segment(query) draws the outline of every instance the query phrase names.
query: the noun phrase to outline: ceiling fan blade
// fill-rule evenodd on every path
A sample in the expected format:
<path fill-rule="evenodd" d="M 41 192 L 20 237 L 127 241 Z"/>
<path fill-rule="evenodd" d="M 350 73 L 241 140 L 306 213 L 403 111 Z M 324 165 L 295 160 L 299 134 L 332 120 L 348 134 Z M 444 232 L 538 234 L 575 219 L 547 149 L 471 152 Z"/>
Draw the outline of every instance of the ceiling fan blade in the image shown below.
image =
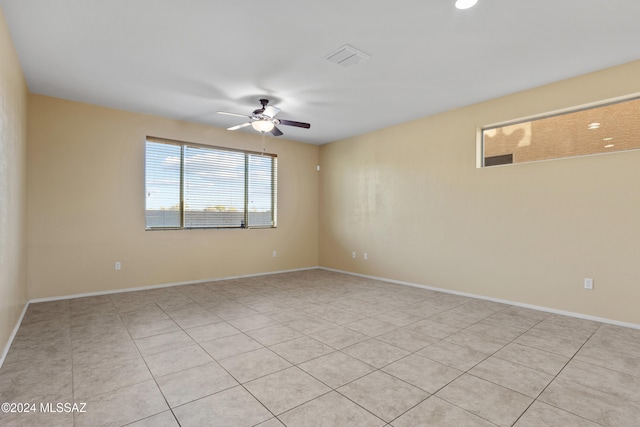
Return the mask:
<path fill-rule="evenodd" d="M 225 112 L 219 111 L 216 113 L 220 114 L 232 116 L 239 117 L 247 118 L 251 118 L 251 116 L 244 115 L 235 113 Z"/>
<path fill-rule="evenodd" d="M 311 124 L 307 123 L 299 122 L 295 121 L 285 120 L 280 119 L 278 122 L 282 125 L 292 126 L 309 129 Z"/>
<path fill-rule="evenodd" d="M 274 136 L 278 136 L 283 135 L 283 132 L 279 130 L 275 125 L 271 131 L 270 131 Z"/>
<path fill-rule="evenodd" d="M 247 122 L 245 123 L 231 127 L 230 127 L 226 129 L 232 131 L 235 130 L 240 129 L 251 125 L 251 123 L 249 122 Z"/>
<path fill-rule="evenodd" d="M 262 114 L 267 116 L 273 118 L 281 111 L 279 108 L 272 106 L 266 106 Z"/>

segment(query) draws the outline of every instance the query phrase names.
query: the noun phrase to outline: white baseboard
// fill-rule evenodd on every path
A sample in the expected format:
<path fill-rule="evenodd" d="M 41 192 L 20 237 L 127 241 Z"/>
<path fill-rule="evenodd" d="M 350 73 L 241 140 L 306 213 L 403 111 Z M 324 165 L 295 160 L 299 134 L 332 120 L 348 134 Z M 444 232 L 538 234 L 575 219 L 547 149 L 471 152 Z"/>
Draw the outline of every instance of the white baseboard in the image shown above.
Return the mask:
<path fill-rule="evenodd" d="M 441 288 L 407 282 L 386 278 L 362 274 L 325 267 L 317 267 L 320 269 L 340 273 L 402 285 L 409 286 L 462 296 L 501 303 L 519 307 L 531 309 L 539 311 L 562 315 L 614 325 L 624 327 L 635 329 L 640 329 L 640 324 L 629 323 L 605 318 L 550 308 L 507 300 L 489 297 L 481 295 L 462 292 Z"/>
<path fill-rule="evenodd" d="M 0 370 L 2 367 L 4 362 L 10 348 L 20 327 L 25 314 L 30 303 L 31 302 L 27 301 L 23 308 L 21 313 L 7 342 L 4 348 L 0 358 Z"/>
<path fill-rule="evenodd" d="M 187 281 L 145 286 L 93 292 L 67 295 L 51 297 L 39 298 L 30 300 L 30 303 L 50 302 L 53 301 L 94 296 L 107 295 L 120 293 L 140 291 L 156 289 L 177 286 L 189 285 L 236 279 L 256 277 L 309 270 L 318 269 L 318 266 L 312 266 L 303 268 L 284 270 L 269 272 L 256 273 L 245 275 L 231 276 L 216 278 L 203 279 L 191 281 Z"/>

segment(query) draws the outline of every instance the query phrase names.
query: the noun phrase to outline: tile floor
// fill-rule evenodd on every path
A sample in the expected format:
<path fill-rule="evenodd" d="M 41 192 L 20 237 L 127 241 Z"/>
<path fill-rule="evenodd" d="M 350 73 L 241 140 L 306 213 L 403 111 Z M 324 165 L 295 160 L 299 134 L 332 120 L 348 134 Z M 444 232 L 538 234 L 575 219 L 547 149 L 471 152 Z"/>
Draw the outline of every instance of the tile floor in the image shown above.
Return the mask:
<path fill-rule="evenodd" d="M 640 426 L 640 331 L 490 302 L 319 270 L 289 273 L 35 304 L 31 304 L 0 373 L 0 402 L 36 403 L 36 413 L 0 413 L 0 425 L 16 426 L 263 426 L 439 426 Z M 85 412 L 41 413 L 39 403 L 74 403 L 86 403 Z"/>

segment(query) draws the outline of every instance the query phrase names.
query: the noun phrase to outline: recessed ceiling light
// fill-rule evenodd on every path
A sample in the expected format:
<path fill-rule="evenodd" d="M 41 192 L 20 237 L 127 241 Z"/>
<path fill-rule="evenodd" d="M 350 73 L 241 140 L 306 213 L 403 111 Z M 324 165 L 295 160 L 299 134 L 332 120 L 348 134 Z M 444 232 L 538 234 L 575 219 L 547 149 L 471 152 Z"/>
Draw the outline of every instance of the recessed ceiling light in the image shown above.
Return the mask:
<path fill-rule="evenodd" d="M 605 145 L 604 148 L 609 148 L 614 147 L 615 144 L 607 144 L 609 145 Z"/>
<path fill-rule="evenodd" d="M 588 124 L 588 129 L 598 129 L 600 127 L 600 123 L 595 122 Z"/>
<path fill-rule="evenodd" d="M 472 7 L 476 4 L 478 0 L 456 0 L 455 7 L 462 10 L 467 9 Z"/>

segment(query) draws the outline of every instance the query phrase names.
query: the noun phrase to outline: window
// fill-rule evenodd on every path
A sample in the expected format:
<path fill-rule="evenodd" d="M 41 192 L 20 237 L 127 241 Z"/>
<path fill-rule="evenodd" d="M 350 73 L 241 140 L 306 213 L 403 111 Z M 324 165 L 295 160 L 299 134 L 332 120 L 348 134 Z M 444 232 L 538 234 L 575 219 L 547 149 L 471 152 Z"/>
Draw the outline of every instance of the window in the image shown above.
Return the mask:
<path fill-rule="evenodd" d="M 223 228 L 271 228 L 276 226 L 277 184 L 277 156 L 270 154 L 263 154 L 184 143 L 147 137 L 145 153 L 146 230 L 167 229 Z"/>
<path fill-rule="evenodd" d="M 482 130 L 483 167 L 512 163 L 518 163 L 629 150 L 640 149 L 640 98 L 628 100 L 574 111 L 511 124 L 487 127 Z"/>

